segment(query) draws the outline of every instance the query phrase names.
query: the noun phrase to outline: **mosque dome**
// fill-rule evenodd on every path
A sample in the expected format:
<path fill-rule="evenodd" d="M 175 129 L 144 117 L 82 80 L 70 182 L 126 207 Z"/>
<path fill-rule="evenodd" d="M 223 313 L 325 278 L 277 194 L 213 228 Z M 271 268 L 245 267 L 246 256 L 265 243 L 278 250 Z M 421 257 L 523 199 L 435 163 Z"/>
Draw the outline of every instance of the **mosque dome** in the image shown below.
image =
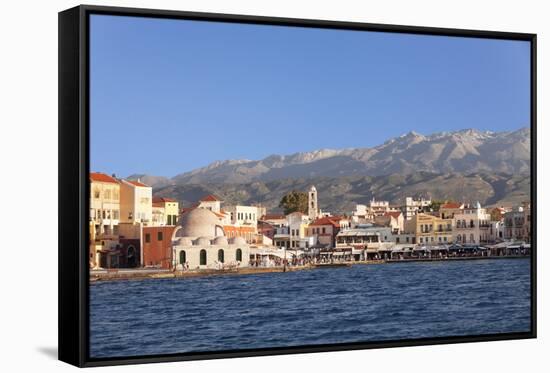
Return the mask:
<path fill-rule="evenodd" d="M 226 237 L 221 236 L 217 236 L 212 242 L 213 245 L 227 245 L 228 243 Z"/>
<path fill-rule="evenodd" d="M 217 216 L 212 211 L 201 208 L 195 208 L 182 216 L 180 224 L 181 228 L 177 233 L 177 237 L 214 237 L 220 235 L 224 236 L 222 226 Z"/>
<path fill-rule="evenodd" d="M 190 238 L 186 237 L 181 237 L 176 240 L 177 244 L 177 245 L 186 246 L 191 246 L 192 244 L 192 240 Z"/>
<path fill-rule="evenodd" d="M 240 237 L 235 237 L 230 240 L 231 245 L 232 244 L 237 245 L 246 245 L 246 240 L 244 238 Z"/>
<path fill-rule="evenodd" d="M 200 246 L 209 246 L 211 243 L 211 239 L 208 237 L 198 237 L 194 242 L 195 245 Z"/>

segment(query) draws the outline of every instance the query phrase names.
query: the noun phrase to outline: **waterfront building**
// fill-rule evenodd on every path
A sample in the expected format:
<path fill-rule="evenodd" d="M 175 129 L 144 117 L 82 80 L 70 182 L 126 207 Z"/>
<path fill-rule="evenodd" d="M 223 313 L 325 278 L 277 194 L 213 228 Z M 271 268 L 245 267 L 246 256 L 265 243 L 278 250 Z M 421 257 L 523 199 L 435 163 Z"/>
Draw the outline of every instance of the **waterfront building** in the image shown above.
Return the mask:
<path fill-rule="evenodd" d="M 480 203 L 476 202 L 473 206 L 465 206 L 460 213 L 455 213 L 453 216 L 453 241 L 463 245 L 467 244 L 472 245 L 477 245 L 490 242 L 490 226 L 491 216 L 485 209 L 481 207 Z"/>
<path fill-rule="evenodd" d="M 275 226 L 272 224 L 265 221 L 264 221 L 259 220 L 257 224 L 257 230 L 259 235 L 265 237 L 266 237 L 272 240 L 274 236 L 275 232 Z"/>
<path fill-rule="evenodd" d="M 170 198 L 162 197 L 154 197 L 152 201 L 152 217 L 153 225 L 160 226 L 166 225 L 171 226 L 175 226 L 177 223 L 177 219 L 179 215 L 179 203 L 175 200 Z"/>
<path fill-rule="evenodd" d="M 284 247 L 289 248 L 290 246 L 290 229 L 285 220 L 285 223 L 280 225 L 274 226 L 274 230 L 273 245 L 277 247 L 282 248 Z"/>
<path fill-rule="evenodd" d="M 135 224 L 141 223 L 145 225 L 149 225 L 152 224 L 152 188 L 142 183 L 138 180 L 120 180 L 120 200 L 121 222 Z"/>
<path fill-rule="evenodd" d="M 314 221 L 319 215 L 320 211 L 318 205 L 317 191 L 315 187 L 316 186 L 311 186 L 309 191 L 308 194 L 308 216 L 310 221 Z"/>
<path fill-rule="evenodd" d="M 405 205 L 402 206 L 402 210 L 404 214 L 405 220 L 411 220 L 417 213 L 425 211 L 427 207 L 431 205 L 431 200 L 422 198 L 416 199 L 409 197 L 405 197 Z"/>
<path fill-rule="evenodd" d="M 356 209 L 352 213 L 351 219 L 354 224 L 358 224 L 365 223 L 370 220 L 372 219 L 372 215 L 370 214 L 366 205 L 362 204 L 356 204 Z"/>
<path fill-rule="evenodd" d="M 504 216 L 504 238 L 507 240 L 523 241 L 527 243 L 531 243 L 531 208 L 529 203 L 525 203 L 521 206 L 515 207 L 512 211 L 506 212 Z"/>
<path fill-rule="evenodd" d="M 335 247 L 337 253 L 343 253 L 338 255 L 350 256 L 355 260 L 362 260 L 379 258 L 378 253 L 379 249 L 383 248 L 390 247 L 392 236 L 390 227 L 385 227 L 368 224 L 363 224 L 349 229 L 339 231 L 336 236 Z"/>
<path fill-rule="evenodd" d="M 249 243 L 259 242 L 260 238 L 258 232 L 258 218 L 264 213 L 265 208 L 258 206 L 250 206 L 237 205 L 225 207 L 221 212 L 226 215 L 226 220 L 224 220 L 224 228 L 227 238 L 236 237 L 242 237 Z"/>
<path fill-rule="evenodd" d="M 143 239 L 142 250 L 143 254 L 143 258 L 142 262 L 145 267 L 153 267 L 157 268 L 170 269 L 172 265 L 172 236 L 176 227 L 172 225 L 166 225 L 162 226 L 153 226 L 143 227 L 143 231 L 142 235 Z"/>
<path fill-rule="evenodd" d="M 350 227 L 350 223 L 348 219 L 341 217 L 335 216 L 330 217 L 325 217 L 319 218 L 314 221 L 308 225 L 306 232 L 307 236 L 311 236 L 315 237 L 315 242 L 333 249 L 335 245 L 335 239 L 337 234 L 340 230 L 349 229 Z"/>
<path fill-rule="evenodd" d="M 376 201 L 375 198 L 371 198 L 373 199 L 369 202 L 369 206 L 368 211 L 369 215 L 375 218 L 375 217 L 384 216 L 386 212 L 390 212 L 390 208 L 389 201 Z"/>
<path fill-rule="evenodd" d="M 183 269 L 187 267 L 191 269 L 217 269 L 231 267 L 243 267 L 249 265 L 250 255 L 250 247 L 242 237 L 227 238 L 218 216 L 208 209 L 202 208 L 197 208 L 183 214 L 177 227 L 172 236 L 172 262 L 176 269 Z"/>
<path fill-rule="evenodd" d="M 453 202 L 447 202 L 442 204 L 441 204 L 439 208 L 439 212 L 442 218 L 446 219 L 450 219 L 454 218 L 454 215 L 463 213 L 464 205 L 463 203 Z"/>
<path fill-rule="evenodd" d="M 427 245 L 438 245 L 452 243 L 453 239 L 452 223 L 453 219 L 444 219 L 435 215 L 423 213 L 418 213 L 405 223 L 405 231 L 411 233 L 415 233 L 415 242 L 412 244 Z"/>
<path fill-rule="evenodd" d="M 120 184 L 117 179 L 103 173 L 91 172 L 90 175 L 90 226 L 91 240 L 100 239 L 112 239 L 116 237 L 118 233 L 118 226 L 120 219 Z"/>
<path fill-rule="evenodd" d="M 309 239 L 305 236 L 307 236 L 307 229 L 309 221 L 309 215 L 306 215 L 301 212 L 294 212 L 286 215 L 289 235 L 289 248 L 302 248 L 309 247 Z"/>
<path fill-rule="evenodd" d="M 500 221 L 490 221 L 489 224 L 489 243 L 495 243 L 502 242 L 504 239 L 504 220 Z"/>
<path fill-rule="evenodd" d="M 374 223 L 379 225 L 386 226 L 391 228 L 392 233 L 396 234 L 400 232 L 403 232 L 405 219 L 401 211 L 388 211 L 383 215 L 374 217 Z"/>

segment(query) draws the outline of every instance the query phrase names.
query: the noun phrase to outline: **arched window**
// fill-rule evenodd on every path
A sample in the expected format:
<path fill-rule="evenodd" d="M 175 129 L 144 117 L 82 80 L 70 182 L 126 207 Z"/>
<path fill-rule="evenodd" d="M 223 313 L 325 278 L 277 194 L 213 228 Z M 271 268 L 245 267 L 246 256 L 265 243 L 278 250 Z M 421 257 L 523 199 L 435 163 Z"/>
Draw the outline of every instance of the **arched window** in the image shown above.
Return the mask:
<path fill-rule="evenodd" d="M 223 249 L 219 249 L 218 252 L 218 261 L 222 263 L 224 263 L 224 253 Z"/>
<path fill-rule="evenodd" d="M 179 257 L 179 262 L 180 264 L 184 264 L 186 261 L 186 253 L 183 249 L 181 252 L 180 250 Z"/>
<path fill-rule="evenodd" d="M 242 261 L 242 251 L 240 248 L 236 250 L 236 261 Z"/>
<path fill-rule="evenodd" d="M 207 261 L 207 255 L 206 250 L 202 249 L 200 252 L 200 265 L 206 265 Z"/>
<path fill-rule="evenodd" d="M 466 235 L 464 234 L 463 233 L 462 238 L 463 243 L 466 243 Z"/>
<path fill-rule="evenodd" d="M 472 234 L 470 234 L 470 242 L 473 243 L 475 242 L 474 235 Z"/>

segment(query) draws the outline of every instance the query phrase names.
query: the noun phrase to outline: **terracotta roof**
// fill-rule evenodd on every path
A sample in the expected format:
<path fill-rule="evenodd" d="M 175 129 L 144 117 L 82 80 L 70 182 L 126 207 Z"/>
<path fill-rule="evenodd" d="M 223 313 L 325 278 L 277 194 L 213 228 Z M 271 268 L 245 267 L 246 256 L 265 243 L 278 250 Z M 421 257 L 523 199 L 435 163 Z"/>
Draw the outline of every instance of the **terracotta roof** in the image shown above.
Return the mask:
<path fill-rule="evenodd" d="M 118 181 L 114 178 L 106 174 L 102 173 L 90 172 L 90 180 L 93 181 L 100 182 L 113 183 L 118 184 Z"/>
<path fill-rule="evenodd" d="M 396 219 L 400 218 L 398 217 L 403 213 L 400 211 L 389 211 L 384 214 L 386 216 L 391 216 L 395 218 Z"/>
<path fill-rule="evenodd" d="M 335 219 L 333 218 L 335 217 L 322 217 L 324 218 L 319 218 L 314 221 L 313 223 L 309 224 L 309 226 L 316 226 L 331 225 L 335 227 L 339 227 L 341 226 L 337 223 L 340 219 L 341 218 Z"/>
<path fill-rule="evenodd" d="M 178 202 L 174 199 L 165 197 L 153 197 L 153 203 L 157 203 L 172 202 Z"/>
<path fill-rule="evenodd" d="M 440 208 L 449 209 L 458 209 L 462 207 L 463 205 L 459 203 L 454 202 L 450 202 L 441 205 Z"/>
<path fill-rule="evenodd" d="M 221 201 L 221 199 L 216 196 L 212 194 L 206 196 L 199 200 L 203 202 L 208 202 Z"/>
<path fill-rule="evenodd" d="M 138 181 L 134 180 L 125 180 L 129 183 L 135 186 L 142 187 L 149 187 L 149 186 Z"/>

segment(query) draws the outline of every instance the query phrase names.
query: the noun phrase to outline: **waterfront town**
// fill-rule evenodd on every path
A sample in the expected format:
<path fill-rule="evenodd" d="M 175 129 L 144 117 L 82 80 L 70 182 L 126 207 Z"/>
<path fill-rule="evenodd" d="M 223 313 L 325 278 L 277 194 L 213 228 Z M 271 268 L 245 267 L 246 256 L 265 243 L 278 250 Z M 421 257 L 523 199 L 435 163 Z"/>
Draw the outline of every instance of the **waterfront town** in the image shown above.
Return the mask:
<path fill-rule="evenodd" d="M 174 198 L 153 197 L 153 189 L 139 180 L 128 180 L 93 171 L 90 175 L 89 261 L 91 272 L 124 269 L 139 269 L 162 272 L 191 273 L 281 268 L 345 265 L 360 263 L 374 263 L 529 256 L 531 249 L 531 207 L 529 201 L 516 206 L 499 206 L 485 207 L 476 201 L 434 201 L 424 198 L 407 197 L 398 204 L 372 198 L 368 204 L 357 204 L 354 210 L 340 215 L 324 211 L 316 189 L 313 184 L 307 192 L 307 209 L 286 214 L 272 212 L 261 206 L 228 205 L 217 195 L 206 195 L 191 205 L 183 206 Z"/>

